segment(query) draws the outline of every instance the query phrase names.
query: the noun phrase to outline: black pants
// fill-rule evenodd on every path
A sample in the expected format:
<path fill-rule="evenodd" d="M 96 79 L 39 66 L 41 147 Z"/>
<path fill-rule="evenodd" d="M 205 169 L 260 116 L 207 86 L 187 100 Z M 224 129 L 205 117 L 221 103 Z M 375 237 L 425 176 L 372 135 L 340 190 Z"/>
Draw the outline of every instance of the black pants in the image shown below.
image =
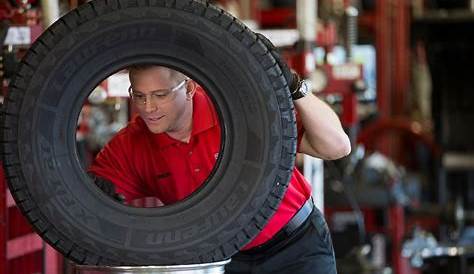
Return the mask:
<path fill-rule="evenodd" d="M 247 251 L 242 251 L 233 256 L 231 261 L 226 267 L 226 274 L 242 273 L 263 274 L 267 273 L 276 274 L 337 274 L 333 248 L 329 230 L 327 224 L 319 210 L 314 207 L 313 211 L 306 221 L 291 235 L 283 235 L 279 232 L 275 237 L 261 247 L 257 247 Z"/>

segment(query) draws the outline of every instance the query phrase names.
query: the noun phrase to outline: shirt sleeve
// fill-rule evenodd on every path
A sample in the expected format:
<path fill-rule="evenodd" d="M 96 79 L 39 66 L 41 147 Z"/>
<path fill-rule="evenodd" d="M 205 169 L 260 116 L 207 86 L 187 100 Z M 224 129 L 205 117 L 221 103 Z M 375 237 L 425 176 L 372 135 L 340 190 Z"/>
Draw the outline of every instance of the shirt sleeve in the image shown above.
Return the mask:
<path fill-rule="evenodd" d="M 113 183 L 116 188 L 116 192 L 124 195 L 127 201 L 130 201 L 139 198 L 145 197 L 147 192 L 138 175 L 139 174 L 131 162 L 132 153 L 130 144 L 127 144 L 127 137 L 119 133 L 107 143 L 101 151 L 100 151 L 88 170 L 90 172 Z"/>

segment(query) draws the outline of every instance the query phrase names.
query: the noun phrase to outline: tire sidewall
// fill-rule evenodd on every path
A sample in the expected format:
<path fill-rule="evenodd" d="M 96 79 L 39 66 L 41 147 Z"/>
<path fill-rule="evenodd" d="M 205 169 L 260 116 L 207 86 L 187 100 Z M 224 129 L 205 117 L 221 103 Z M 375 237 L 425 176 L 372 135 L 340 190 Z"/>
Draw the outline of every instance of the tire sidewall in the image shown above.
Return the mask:
<path fill-rule="evenodd" d="M 175 263 L 177 255 L 181 261 L 199 262 L 204 259 L 198 255 L 220 252 L 229 257 L 223 246 L 231 242 L 242 247 L 249 239 L 235 240 L 237 234 L 244 232 L 253 238 L 258 232 L 247 228 L 255 225 L 255 219 L 276 187 L 288 180 L 288 172 L 281 169 L 282 155 L 294 145 L 294 141 L 283 140 L 283 133 L 292 133 L 291 117 L 282 117 L 282 98 L 288 92 L 282 88 L 275 88 L 266 69 L 248 48 L 225 29 L 200 16 L 180 10 L 156 7 L 137 8 L 110 11 L 73 28 L 50 48 L 39 65 L 32 68 L 33 72 L 20 108 L 18 138 L 18 152 L 26 184 L 33 200 L 46 220 L 68 240 L 90 252 L 101 254 L 114 260 L 135 263 Z M 182 202 L 159 209 L 138 209 L 116 204 L 97 190 L 80 166 L 75 149 L 75 126 L 82 104 L 89 93 L 101 80 L 122 68 L 136 62 L 160 63 L 182 71 L 204 86 L 215 103 L 220 117 L 224 139 L 219 166 L 206 184 L 194 195 Z M 286 118 L 290 122 L 283 125 Z"/>

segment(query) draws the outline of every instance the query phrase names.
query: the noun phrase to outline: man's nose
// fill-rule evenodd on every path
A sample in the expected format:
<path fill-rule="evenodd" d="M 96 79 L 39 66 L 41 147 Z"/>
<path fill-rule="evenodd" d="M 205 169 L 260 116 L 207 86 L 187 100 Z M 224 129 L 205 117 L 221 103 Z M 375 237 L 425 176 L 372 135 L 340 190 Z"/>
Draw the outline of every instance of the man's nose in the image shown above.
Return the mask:
<path fill-rule="evenodd" d="M 147 96 L 145 102 L 145 111 L 148 112 L 152 112 L 156 110 L 157 106 L 153 103 L 151 99 L 152 99 L 151 96 Z"/>

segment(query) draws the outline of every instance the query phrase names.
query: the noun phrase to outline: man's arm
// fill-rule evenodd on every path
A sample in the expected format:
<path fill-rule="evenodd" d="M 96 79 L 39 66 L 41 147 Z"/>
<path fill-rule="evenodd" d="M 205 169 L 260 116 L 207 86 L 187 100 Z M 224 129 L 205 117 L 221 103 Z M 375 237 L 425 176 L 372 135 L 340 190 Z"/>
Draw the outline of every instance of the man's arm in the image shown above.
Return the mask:
<path fill-rule="evenodd" d="M 93 176 L 94 181 L 99 188 L 114 198 L 116 198 L 115 194 L 120 195 L 127 201 L 147 196 L 144 185 L 140 183 L 141 181 L 131 162 L 133 152 L 126 149 L 132 147 L 129 143 L 131 142 L 128 137 L 118 134 L 111 139 L 99 153 L 89 168 L 88 173 Z"/>
<path fill-rule="evenodd" d="M 310 93 L 304 97 L 294 101 L 296 110 L 300 116 L 304 132 L 299 148 L 299 152 L 327 160 L 334 160 L 345 156 L 349 154 L 351 150 L 351 146 L 350 141 L 347 135 L 344 131 L 337 115 L 327 104 L 315 96 Z"/>
<path fill-rule="evenodd" d="M 114 183 L 111 182 L 101 177 L 97 177 L 94 173 L 89 172 L 88 174 L 93 180 L 96 186 L 100 189 L 107 195 L 113 199 L 121 203 L 124 203 L 126 199 L 124 195 L 117 193 Z"/>
<path fill-rule="evenodd" d="M 312 156 L 328 160 L 334 160 L 345 156 L 349 154 L 351 150 L 350 140 L 342 128 L 340 121 L 336 114 L 329 106 L 315 96 L 310 93 L 304 97 L 294 100 L 295 107 L 302 120 L 302 125 L 305 132 L 298 147 L 298 151 Z M 299 78 L 297 74 L 292 72 L 275 47 L 263 34 L 256 33 L 257 38 L 266 45 L 270 52 L 280 67 L 285 78 L 292 93 L 299 87 Z"/>

